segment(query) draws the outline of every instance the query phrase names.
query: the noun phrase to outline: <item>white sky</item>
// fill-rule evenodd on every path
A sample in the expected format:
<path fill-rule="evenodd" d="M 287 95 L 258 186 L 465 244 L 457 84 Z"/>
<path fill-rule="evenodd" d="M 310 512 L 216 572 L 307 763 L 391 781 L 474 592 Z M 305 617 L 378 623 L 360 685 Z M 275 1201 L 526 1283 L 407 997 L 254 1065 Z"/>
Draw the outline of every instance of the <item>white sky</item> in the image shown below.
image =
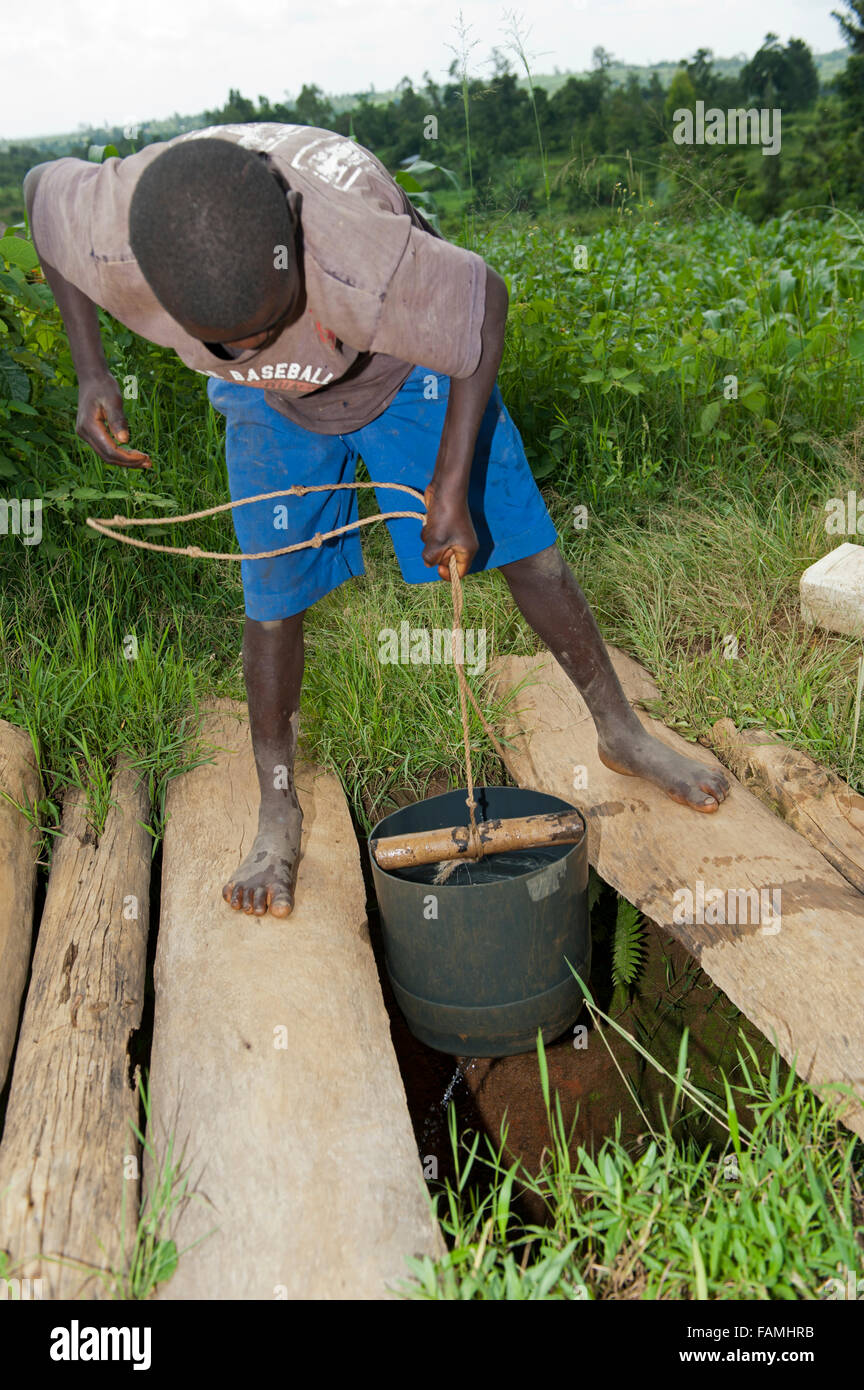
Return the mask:
<path fill-rule="evenodd" d="M 99 0 L 45 0 L 6 8 L 3 21 L 3 79 L 0 94 L 0 140 L 77 130 L 79 124 L 141 124 L 179 113 L 191 114 L 223 104 L 232 86 L 254 101 L 262 93 L 274 101 L 297 95 L 303 83 L 317 83 L 325 92 L 386 91 L 407 75 L 420 87 L 425 68 L 441 83 L 451 60 L 460 0 L 331 0 L 304 6 L 271 0 L 255 5 L 239 0 Z M 689 56 L 701 45 L 721 57 L 753 53 L 768 31 L 805 40 L 816 53 L 844 46 L 831 8 L 843 9 L 843 0 L 726 0 L 720 5 L 700 0 L 511 0 L 463 0 L 461 8 L 470 41 L 479 40 L 469 56 L 469 72 L 487 77 L 492 47 L 505 45 L 505 10 L 522 15 L 534 71 L 590 68 L 593 47 L 603 45 L 619 61 L 646 64 Z"/>

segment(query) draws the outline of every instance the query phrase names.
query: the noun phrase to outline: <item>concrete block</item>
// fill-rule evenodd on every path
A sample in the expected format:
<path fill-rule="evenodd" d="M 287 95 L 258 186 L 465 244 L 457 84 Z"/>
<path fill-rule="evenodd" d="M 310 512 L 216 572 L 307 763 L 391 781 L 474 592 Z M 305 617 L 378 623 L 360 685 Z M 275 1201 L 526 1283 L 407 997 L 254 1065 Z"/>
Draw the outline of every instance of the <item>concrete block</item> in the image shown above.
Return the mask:
<path fill-rule="evenodd" d="M 808 568 L 800 579 L 800 599 L 802 620 L 831 631 L 854 637 L 864 637 L 864 546 L 849 542 L 844 542 Z"/>

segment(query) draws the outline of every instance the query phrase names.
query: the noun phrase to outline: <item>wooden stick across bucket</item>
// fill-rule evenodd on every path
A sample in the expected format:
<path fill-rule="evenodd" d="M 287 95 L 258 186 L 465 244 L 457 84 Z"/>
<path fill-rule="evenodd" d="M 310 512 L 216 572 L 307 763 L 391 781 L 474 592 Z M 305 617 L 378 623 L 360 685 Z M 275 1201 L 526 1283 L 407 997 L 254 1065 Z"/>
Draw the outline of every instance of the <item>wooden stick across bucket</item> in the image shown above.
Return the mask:
<path fill-rule="evenodd" d="M 507 819 L 494 819 L 477 823 L 477 830 L 483 855 L 487 855 L 536 847 L 580 842 L 585 832 L 584 820 L 576 809 L 561 812 Z M 410 833 L 371 840 L 368 847 L 380 868 L 391 871 L 446 861 L 474 859 L 469 826 L 465 825 Z"/>

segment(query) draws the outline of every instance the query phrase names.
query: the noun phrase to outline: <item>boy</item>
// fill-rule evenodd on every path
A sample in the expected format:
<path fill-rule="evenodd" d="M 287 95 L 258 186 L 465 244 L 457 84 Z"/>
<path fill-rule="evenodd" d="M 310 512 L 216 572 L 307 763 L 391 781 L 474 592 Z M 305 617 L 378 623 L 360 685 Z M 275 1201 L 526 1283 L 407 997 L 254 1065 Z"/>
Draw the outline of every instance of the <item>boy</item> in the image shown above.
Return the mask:
<path fill-rule="evenodd" d="M 219 126 L 192 132 L 98 166 L 67 157 L 32 169 L 23 188 L 34 242 L 66 326 L 79 382 L 78 434 L 107 462 L 124 467 L 152 467 L 147 455 L 118 447 L 130 438 L 119 389 L 108 371 L 98 331 L 97 304 L 152 342 L 172 347 L 186 364 L 209 377 L 208 398 L 227 421 L 226 456 L 232 501 L 291 485 L 352 481 L 359 451 L 375 481 L 407 483 L 425 494 L 427 519 L 388 522 L 403 577 L 410 584 L 448 578 L 451 554 L 463 576 L 494 566 L 502 570 L 518 608 L 580 691 L 595 721 L 600 759 L 617 772 L 644 777 L 696 811 L 715 812 L 729 789 L 724 775 L 670 750 L 646 733 L 623 693 L 586 600 L 556 545 L 557 537 L 497 385 L 508 303 L 506 284 L 481 258 L 437 235 L 372 153 L 343 136 L 310 126 L 255 124 Z M 222 890 L 226 902 L 247 914 L 287 917 L 293 909 L 302 817 L 292 778 L 304 657 L 302 631 L 304 609 L 363 568 L 357 532 L 293 554 L 242 563 L 245 613 L 243 665 L 261 798 L 258 833 L 251 852 Z M 277 549 L 343 525 L 357 516 L 356 491 L 329 491 L 238 508 L 231 513 L 242 552 Z M 377 489 L 381 511 L 405 509 L 405 493 Z"/>

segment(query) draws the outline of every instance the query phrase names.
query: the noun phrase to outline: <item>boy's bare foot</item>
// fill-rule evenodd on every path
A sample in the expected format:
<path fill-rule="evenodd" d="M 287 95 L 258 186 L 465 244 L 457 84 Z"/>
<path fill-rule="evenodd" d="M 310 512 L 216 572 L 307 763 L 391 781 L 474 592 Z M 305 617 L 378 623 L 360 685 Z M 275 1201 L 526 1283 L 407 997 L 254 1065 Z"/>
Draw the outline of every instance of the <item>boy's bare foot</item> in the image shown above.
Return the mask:
<path fill-rule="evenodd" d="M 644 729 L 628 702 L 585 596 L 556 544 L 534 555 L 501 567 L 519 609 L 537 635 L 541 637 L 585 701 L 598 733 L 598 754 L 604 765 L 621 774 L 642 777 L 658 786 L 674 800 L 701 812 L 716 812 L 729 791 L 729 783 L 722 773 L 669 749 Z"/>
<path fill-rule="evenodd" d="M 276 820 L 259 819 L 259 829 L 250 852 L 222 891 L 223 898 L 233 909 L 262 917 L 269 911 L 272 916 L 282 918 L 289 916 L 293 909 L 300 852 L 302 813 L 298 810 Z"/>
<path fill-rule="evenodd" d="M 598 756 L 605 766 L 619 773 L 642 777 L 660 787 L 672 799 L 702 813 L 715 813 L 729 792 L 729 782 L 721 772 L 671 750 L 639 726 L 639 730 L 620 735 L 613 742 L 598 735 Z"/>

